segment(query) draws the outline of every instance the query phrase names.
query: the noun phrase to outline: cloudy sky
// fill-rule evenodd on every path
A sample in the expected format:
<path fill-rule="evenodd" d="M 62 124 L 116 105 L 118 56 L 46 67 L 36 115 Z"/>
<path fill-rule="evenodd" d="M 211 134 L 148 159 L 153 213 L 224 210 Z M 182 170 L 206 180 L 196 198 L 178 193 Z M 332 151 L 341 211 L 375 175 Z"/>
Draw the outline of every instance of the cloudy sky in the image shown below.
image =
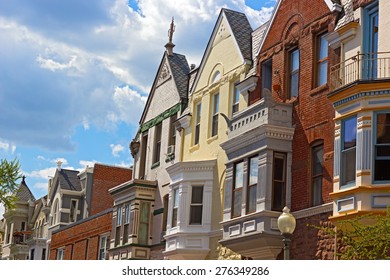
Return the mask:
<path fill-rule="evenodd" d="M 127 146 L 137 131 L 139 118 L 164 51 L 164 46 L 168 39 L 167 32 L 173 15 L 177 29 L 174 34 L 175 52 L 186 55 L 188 62 L 198 65 L 220 10 L 224 7 L 245 13 L 254 29 L 270 18 L 276 0 L 174 0 L 170 1 L 150 0 L 69 0 L 65 1 L 43 0 L 0 0 L 0 158 L 19 159 L 29 187 L 37 198 L 46 194 L 48 177 L 54 175 L 57 160 L 61 159 L 64 168 L 81 169 L 96 162 L 129 167 L 133 162 Z"/>

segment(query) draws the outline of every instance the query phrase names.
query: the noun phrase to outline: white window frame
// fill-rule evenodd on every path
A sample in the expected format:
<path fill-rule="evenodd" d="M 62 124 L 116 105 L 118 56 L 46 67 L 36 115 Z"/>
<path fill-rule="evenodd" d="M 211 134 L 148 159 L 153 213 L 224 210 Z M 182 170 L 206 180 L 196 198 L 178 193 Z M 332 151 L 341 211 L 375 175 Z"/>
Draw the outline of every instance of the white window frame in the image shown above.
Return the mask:
<path fill-rule="evenodd" d="M 76 222 L 77 220 L 78 204 L 78 200 L 76 199 L 71 199 L 69 213 L 69 222 L 72 223 Z M 77 202 L 75 204 L 74 210 L 73 208 L 72 210 L 73 202 Z M 72 211 L 73 210 L 73 214 Z"/>

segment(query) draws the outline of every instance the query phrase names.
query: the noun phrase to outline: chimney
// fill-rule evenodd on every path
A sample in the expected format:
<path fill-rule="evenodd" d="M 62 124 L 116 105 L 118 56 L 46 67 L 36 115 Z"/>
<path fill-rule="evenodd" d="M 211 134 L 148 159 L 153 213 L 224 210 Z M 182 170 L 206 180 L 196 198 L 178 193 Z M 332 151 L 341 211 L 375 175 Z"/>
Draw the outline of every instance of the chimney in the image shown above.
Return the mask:
<path fill-rule="evenodd" d="M 172 56 L 173 54 L 173 49 L 175 46 L 172 41 L 173 39 L 173 34 L 175 30 L 174 19 L 172 16 L 172 21 L 170 27 L 170 29 L 168 31 L 169 42 L 165 45 L 166 51 L 169 56 Z"/>
<path fill-rule="evenodd" d="M 57 161 L 57 170 L 60 171 L 61 171 L 62 161 L 58 160 L 60 161 Z"/>

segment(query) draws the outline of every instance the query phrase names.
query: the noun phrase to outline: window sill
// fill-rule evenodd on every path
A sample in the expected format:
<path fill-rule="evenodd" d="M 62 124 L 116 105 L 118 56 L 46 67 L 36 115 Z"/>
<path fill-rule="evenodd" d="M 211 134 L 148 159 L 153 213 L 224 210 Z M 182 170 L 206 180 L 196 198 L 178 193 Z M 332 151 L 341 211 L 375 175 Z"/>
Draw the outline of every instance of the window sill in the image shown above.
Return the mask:
<path fill-rule="evenodd" d="M 213 136 L 209 138 L 208 138 L 206 142 L 208 143 L 206 144 L 209 144 L 214 141 L 218 139 L 218 134 L 214 136 Z"/>
<path fill-rule="evenodd" d="M 159 161 L 157 162 L 153 164 L 152 163 L 151 169 L 154 169 L 158 167 L 159 165 L 160 167 L 160 162 Z"/>
<path fill-rule="evenodd" d="M 328 91 L 329 89 L 329 87 L 327 83 L 323 84 L 323 85 L 313 88 L 309 93 L 310 96 L 313 97 L 320 94 L 325 91 Z"/>
<path fill-rule="evenodd" d="M 191 146 L 189 150 L 191 153 L 199 149 L 199 144 L 198 144 Z"/>

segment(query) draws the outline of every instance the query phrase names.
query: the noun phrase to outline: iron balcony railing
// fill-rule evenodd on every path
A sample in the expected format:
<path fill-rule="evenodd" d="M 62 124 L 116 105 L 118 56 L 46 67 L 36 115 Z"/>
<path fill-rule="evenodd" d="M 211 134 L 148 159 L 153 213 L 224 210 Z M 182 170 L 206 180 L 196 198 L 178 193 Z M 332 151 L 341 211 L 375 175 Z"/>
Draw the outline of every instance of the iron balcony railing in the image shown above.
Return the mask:
<path fill-rule="evenodd" d="M 331 67 L 330 78 L 331 86 L 331 91 L 334 91 L 353 83 L 359 81 L 365 81 L 385 79 L 390 79 L 390 52 L 386 52 L 368 53 L 362 54 L 358 52 L 358 54 L 338 64 Z"/>

